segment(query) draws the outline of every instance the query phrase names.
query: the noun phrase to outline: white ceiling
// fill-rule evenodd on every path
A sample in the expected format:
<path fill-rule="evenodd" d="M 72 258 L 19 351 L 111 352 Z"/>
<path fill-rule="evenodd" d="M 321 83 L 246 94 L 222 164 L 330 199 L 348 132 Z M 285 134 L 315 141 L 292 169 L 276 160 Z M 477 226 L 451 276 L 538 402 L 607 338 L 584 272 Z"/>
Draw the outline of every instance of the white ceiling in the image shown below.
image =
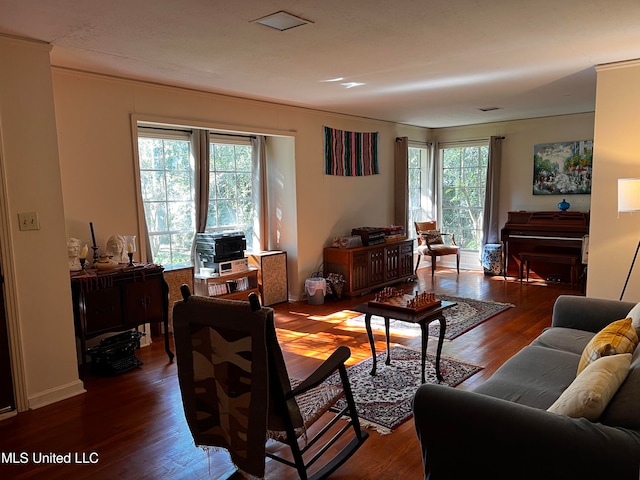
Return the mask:
<path fill-rule="evenodd" d="M 0 0 L 0 33 L 43 40 L 52 44 L 51 63 L 59 66 L 311 108 L 427 127 L 439 127 L 594 111 L 597 64 L 640 58 L 640 0 L 169 0 Z M 282 32 L 251 21 L 282 9 L 314 23 Z M 340 84 L 349 82 L 365 84 L 350 89 Z M 501 107 L 492 112 L 480 112 L 482 107 Z M 342 82 L 325 81 L 343 76 Z"/>

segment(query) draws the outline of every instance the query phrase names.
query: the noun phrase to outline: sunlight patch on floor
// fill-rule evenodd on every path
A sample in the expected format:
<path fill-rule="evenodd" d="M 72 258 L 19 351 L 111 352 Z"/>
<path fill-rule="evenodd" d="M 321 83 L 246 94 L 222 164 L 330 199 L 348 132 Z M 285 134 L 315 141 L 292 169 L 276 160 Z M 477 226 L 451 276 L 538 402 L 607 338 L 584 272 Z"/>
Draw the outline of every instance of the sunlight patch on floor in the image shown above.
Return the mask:
<path fill-rule="evenodd" d="M 413 338 L 421 336 L 421 329 L 419 325 L 395 320 L 390 320 L 390 335 L 405 338 Z M 361 332 L 366 331 L 364 315 L 360 315 L 347 320 L 341 325 L 338 328 L 345 331 L 352 332 Z M 385 334 L 385 330 L 384 321 L 382 317 L 373 316 L 371 326 L 374 334 Z"/>
<path fill-rule="evenodd" d="M 361 315 L 359 313 L 346 310 L 342 310 L 328 315 L 312 315 L 307 318 L 318 321 L 322 321 L 330 323 L 340 323 L 351 318 Z"/>
<path fill-rule="evenodd" d="M 302 356 L 314 358 L 323 360 L 329 357 L 338 346 L 347 344 L 353 342 L 353 338 L 346 335 L 338 335 L 326 332 L 316 333 L 304 333 L 278 328 L 278 337 L 280 345 L 286 352 Z"/>

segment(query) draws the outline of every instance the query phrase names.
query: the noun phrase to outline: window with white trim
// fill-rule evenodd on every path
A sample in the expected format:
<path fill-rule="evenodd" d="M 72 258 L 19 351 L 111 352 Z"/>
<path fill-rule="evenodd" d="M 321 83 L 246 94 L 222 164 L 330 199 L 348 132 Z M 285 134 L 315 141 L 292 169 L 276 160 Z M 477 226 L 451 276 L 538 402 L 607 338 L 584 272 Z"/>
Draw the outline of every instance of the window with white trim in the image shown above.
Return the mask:
<path fill-rule="evenodd" d="M 439 148 L 440 162 L 442 169 L 442 189 L 440 211 L 440 230 L 455 234 L 456 243 L 460 246 L 463 251 L 480 251 L 482 243 L 482 233 L 489 145 L 487 141 L 480 141 L 452 144 L 441 144 Z"/>
<path fill-rule="evenodd" d="M 409 238 L 415 238 L 416 234 L 414 227 L 413 229 L 414 222 L 425 221 L 431 219 L 433 214 L 432 195 L 429 191 L 428 172 L 429 172 L 428 163 L 429 151 L 426 146 L 410 145 L 408 148 L 408 224 L 407 233 Z"/>
<path fill-rule="evenodd" d="M 152 128 L 140 126 L 138 130 L 138 149 L 141 193 L 153 261 L 166 267 L 186 266 L 191 264 L 191 247 L 196 230 L 195 179 L 195 163 L 200 161 L 191 144 L 191 130 Z M 242 231 L 250 239 L 253 231 L 252 158 L 252 147 L 248 137 L 219 135 L 212 133 L 209 148 L 210 157 L 209 180 L 209 196 L 206 232 Z M 248 251 L 252 242 L 247 242 Z"/>
<path fill-rule="evenodd" d="M 195 231 L 194 176 L 193 156 L 191 150 L 190 132 L 155 130 L 139 128 L 138 148 L 140 175 L 140 185 L 151 250 L 154 262 L 166 266 L 190 265 L 192 239 Z"/>
<path fill-rule="evenodd" d="M 252 238 L 253 225 L 252 164 L 252 147 L 248 138 L 234 137 L 226 138 L 219 136 L 212 135 L 210 145 L 209 192 L 209 204 L 206 231 L 211 232 L 232 230 L 244 232 L 247 239 Z"/>

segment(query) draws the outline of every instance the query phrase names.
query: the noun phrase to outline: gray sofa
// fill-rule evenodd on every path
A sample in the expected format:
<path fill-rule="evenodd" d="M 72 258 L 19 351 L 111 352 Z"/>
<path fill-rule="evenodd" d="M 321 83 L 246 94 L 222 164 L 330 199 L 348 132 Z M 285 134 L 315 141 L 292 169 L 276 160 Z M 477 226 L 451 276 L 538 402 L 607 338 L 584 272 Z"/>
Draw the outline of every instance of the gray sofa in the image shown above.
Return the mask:
<path fill-rule="evenodd" d="M 611 322 L 625 318 L 635 303 L 573 296 L 560 296 L 554 305 L 551 327 L 501 366 L 487 381 L 473 391 L 466 391 L 435 384 L 425 384 L 418 389 L 414 401 L 414 420 L 422 451 L 426 480 L 476 478 L 507 479 L 589 479 L 593 478 L 638 479 L 640 466 L 640 348 L 636 348 L 628 375 L 600 418 L 594 422 L 581 418 L 572 418 L 545 411 L 574 380 L 582 351 L 594 334 Z"/>

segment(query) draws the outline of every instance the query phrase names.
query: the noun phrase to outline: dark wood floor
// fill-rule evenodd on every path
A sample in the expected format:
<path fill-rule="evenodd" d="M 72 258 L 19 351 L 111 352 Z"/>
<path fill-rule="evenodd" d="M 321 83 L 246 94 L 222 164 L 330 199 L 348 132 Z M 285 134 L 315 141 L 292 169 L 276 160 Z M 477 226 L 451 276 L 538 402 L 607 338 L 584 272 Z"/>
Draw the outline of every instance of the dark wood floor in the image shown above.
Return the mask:
<path fill-rule="evenodd" d="M 145 364 L 140 368 L 113 378 L 91 376 L 87 380 L 87 393 L 34 411 L 25 412 L 0 422 L 0 474 L 1 478 L 94 479 L 190 479 L 221 478 L 230 466 L 225 455 L 195 447 L 185 424 L 177 382 L 175 364 L 168 362 L 159 338 L 152 346 L 140 350 L 137 355 Z M 521 284 L 516 280 L 485 276 L 480 273 L 464 272 L 459 275 L 446 269 L 439 269 L 433 284 L 428 267 L 419 271 L 418 282 L 405 284 L 407 289 L 510 303 L 517 305 L 444 345 L 442 354 L 486 367 L 456 388 L 469 389 L 482 382 L 507 359 L 528 343 L 550 324 L 552 305 L 559 294 L 580 294 L 566 285 Z M 353 315 L 349 307 L 370 299 L 370 295 L 352 299 L 328 300 L 322 305 L 310 305 L 305 302 L 280 304 L 275 307 L 279 338 L 292 376 L 304 377 L 338 345 L 343 344 L 352 348 L 351 364 L 371 355 L 364 329 L 345 328 L 344 318 Z M 337 479 L 375 479 L 398 478 L 417 480 L 423 476 L 419 447 L 412 421 L 408 421 L 391 434 L 383 436 L 372 430 L 369 440 L 332 478 Z M 73 464 L 33 464 L 33 455 L 71 453 Z M 279 479 L 298 478 L 290 469 L 268 461 L 267 478 Z M 15 452 L 18 462 L 23 451 L 30 461 L 24 465 L 12 465 L 7 462 L 9 452 Z M 391 341 L 419 349 L 419 338 L 396 337 Z M 384 337 L 378 336 L 377 349 L 384 349 Z M 435 351 L 435 342 L 429 342 L 429 351 Z"/>

